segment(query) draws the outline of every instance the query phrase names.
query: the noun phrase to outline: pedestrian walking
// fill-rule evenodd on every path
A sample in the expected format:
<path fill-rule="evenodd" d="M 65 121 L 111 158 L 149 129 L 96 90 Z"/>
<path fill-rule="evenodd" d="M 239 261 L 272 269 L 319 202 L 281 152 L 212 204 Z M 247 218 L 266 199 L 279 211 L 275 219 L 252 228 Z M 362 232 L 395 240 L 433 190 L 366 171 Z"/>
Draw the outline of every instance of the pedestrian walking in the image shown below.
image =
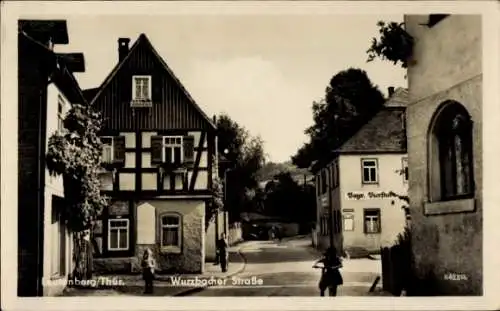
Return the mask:
<path fill-rule="evenodd" d="M 329 291 L 329 296 L 337 296 L 337 289 L 338 285 L 342 285 L 343 281 L 342 276 L 339 270 L 342 266 L 341 259 L 337 256 L 335 247 L 330 247 L 324 254 L 322 258 L 318 260 L 314 263 L 313 268 L 322 268 L 322 273 L 321 278 L 319 284 L 320 296 L 325 296 L 326 289 L 330 290 Z M 321 263 L 323 265 L 317 265 Z"/>
<path fill-rule="evenodd" d="M 283 236 L 282 232 L 282 228 L 278 227 L 276 227 L 276 235 L 279 242 L 280 244 L 282 241 Z"/>
<path fill-rule="evenodd" d="M 218 241 L 217 245 L 218 261 L 219 261 L 221 266 L 222 272 L 227 272 L 228 266 L 229 257 L 228 250 L 228 242 L 226 238 L 226 234 L 222 232 L 221 237 Z"/>
<path fill-rule="evenodd" d="M 153 283 L 155 270 L 156 266 L 156 262 L 153 256 L 153 251 L 149 248 L 147 248 L 144 252 L 142 261 L 141 265 L 143 270 L 143 278 L 145 282 L 145 288 L 144 293 L 147 294 L 152 294 L 153 292 Z"/>
<path fill-rule="evenodd" d="M 272 241 L 276 240 L 275 239 L 276 234 L 275 230 L 275 226 L 274 225 L 272 226 L 271 227 L 268 232 L 269 239 Z"/>

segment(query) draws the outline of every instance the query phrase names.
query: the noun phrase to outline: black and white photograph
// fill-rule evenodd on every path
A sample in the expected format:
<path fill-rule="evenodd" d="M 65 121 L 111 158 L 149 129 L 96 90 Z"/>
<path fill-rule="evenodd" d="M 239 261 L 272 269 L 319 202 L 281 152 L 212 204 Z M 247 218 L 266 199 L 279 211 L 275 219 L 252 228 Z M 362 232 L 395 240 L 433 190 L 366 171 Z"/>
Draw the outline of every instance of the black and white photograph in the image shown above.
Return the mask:
<path fill-rule="evenodd" d="M 498 104 L 497 96 L 484 93 L 492 71 L 485 59 L 484 44 L 493 35 L 485 33 L 497 7 L 485 1 L 455 12 L 453 5 L 413 10 L 370 1 L 345 10 L 330 1 L 331 10 L 308 10 L 306 1 L 280 1 L 274 7 L 261 0 L 239 7 L 226 1 L 204 11 L 188 1 L 164 7 L 162 1 L 102 3 L 102 12 L 95 3 L 70 6 L 55 1 L 45 4 L 35 1 L 25 4 L 12 2 L 2 5 L 2 17 L 10 9 L 18 15 L 2 23 L 2 33 L 9 26 L 13 55 L 5 54 L 2 40 L 2 64 L 11 63 L 11 89 L 2 84 L 2 227 L 7 216 L 10 230 L 1 234 L 14 246 L 2 255 L 2 274 L 5 278 L 4 261 L 9 260 L 9 283 L 18 299 L 38 297 L 64 305 L 69 301 L 93 301 L 92 307 L 105 308 L 92 298 L 135 299 L 161 304 L 161 297 L 176 305 L 181 297 L 193 299 L 223 296 L 208 303 L 214 306 L 232 297 L 307 297 L 327 307 L 339 308 L 337 297 L 351 297 L 352 302 L 368 298 L 380 307 L 418 297 L 486 297 L 485 280 L 497 255 L 487 251 L 484 205 L 498 206 L 500 198 L 484 189 L 486 177 L 498 168 L 484 165 L 484 125 L 497 126 L 500 109 L 482 110 Z M 237 308 L 246 304 L 233 299 L 227 306 Z M 4 101 L 5 91 L 18 100 Z M 301 306 L 290 299 L 290 310 Z"/>

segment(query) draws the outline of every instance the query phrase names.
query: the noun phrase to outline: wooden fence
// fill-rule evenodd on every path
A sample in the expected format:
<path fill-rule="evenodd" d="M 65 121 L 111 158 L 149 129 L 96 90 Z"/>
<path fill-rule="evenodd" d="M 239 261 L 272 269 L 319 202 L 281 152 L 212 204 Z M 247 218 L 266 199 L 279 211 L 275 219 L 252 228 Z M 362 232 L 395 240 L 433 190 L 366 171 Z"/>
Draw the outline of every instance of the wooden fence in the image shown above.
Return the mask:
<path fill-rule="evenodd" d="M 411 247 L 409 243 L 402 243 L 387 247 L 381 248 L 382 274 L 383 289 L 388 292 L 396 296 L 400 296 L 402 291 L 403 290 L 407 290 L 413 280 L 412 267 Z"/>

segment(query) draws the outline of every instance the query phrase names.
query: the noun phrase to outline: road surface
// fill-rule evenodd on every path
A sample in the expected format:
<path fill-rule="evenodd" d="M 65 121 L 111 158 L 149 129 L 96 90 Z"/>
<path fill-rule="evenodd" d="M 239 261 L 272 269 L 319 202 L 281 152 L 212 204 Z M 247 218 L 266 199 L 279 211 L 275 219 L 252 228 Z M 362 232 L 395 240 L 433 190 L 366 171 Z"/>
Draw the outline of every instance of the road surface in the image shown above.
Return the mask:
<path fill-rule="evenodd" d="M 247 263 L 243 272 L 228 280 L 225 285 L 213 286 L 191 295 L 192 296 L 319 296 L 319 291 L 317 286 L 320 276 L 320 270 L 311 268 L 318 254 L 310 248 L 311 238 L 287 240 L 281 243 L 269 241 L 255 241 L 243 243 L 241 251 L 245 258 Z M 362 259 L 344 260 L 344 267 L 341 271 L 344 279 L 344 285 L 338 288 L 338 296 L 366 296 L 375 278 L 380 275 L 381 265 L 380 260 Z"/>

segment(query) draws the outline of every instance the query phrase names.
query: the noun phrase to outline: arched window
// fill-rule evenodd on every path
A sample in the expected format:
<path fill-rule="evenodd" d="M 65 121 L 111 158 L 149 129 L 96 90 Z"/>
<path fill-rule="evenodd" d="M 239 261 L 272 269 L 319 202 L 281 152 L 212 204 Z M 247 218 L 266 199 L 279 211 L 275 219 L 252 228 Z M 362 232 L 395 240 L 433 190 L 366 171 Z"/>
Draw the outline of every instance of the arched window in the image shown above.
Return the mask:
<path fill-rule="evenodd" d="M 452 101 L 448 101 L 443 103 L 434 116 L 434 120 L 431 124 L 429 141 L 430 143 L 429 153 L 430 175 L 430 201 L 444 201 L 472 197 L 474 194 L 473 162 L 472 158 L 473 154 L 473 140 L 472 136 L 473 124 L 470 116 L 465 108 L 459 103 Z"/>

